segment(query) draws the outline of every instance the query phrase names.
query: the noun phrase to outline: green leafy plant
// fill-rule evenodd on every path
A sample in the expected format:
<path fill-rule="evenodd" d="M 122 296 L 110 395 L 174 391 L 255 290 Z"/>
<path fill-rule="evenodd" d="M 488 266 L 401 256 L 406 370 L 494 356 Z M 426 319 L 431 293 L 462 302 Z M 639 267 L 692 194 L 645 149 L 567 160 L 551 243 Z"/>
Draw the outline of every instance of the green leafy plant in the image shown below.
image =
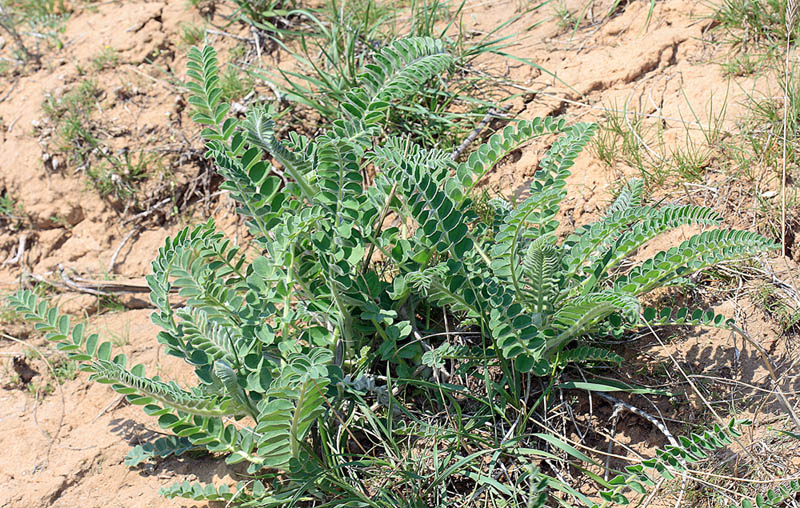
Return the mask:
<path fill-rule="evenodd" d="M 557 241 L 558 214 L 572 166 L 596 128 L 549 118 L 520 121 L 497 132 L 462 162 L 453 161 L 449 153 L 416 145 L 407 138 L 386 136 L 381 128 L 390 109 L 451 65 L 452 58 L 440 41 L 424 37 L 399 40 L 380 52 L 342 99 L 339 115 L 327 131 L 313 139 L 294 133 L 278 140 L 269 108 L 256 107 L 242 120 L 227 116 L 216 53 L 210 48 L 189 51 L 189 99 L 213 160 L 248 226 L 258 252 L 245 252 L 215 229 L 213 220 L 167 238 L 147 278 L 161 345 L 194 368 L 199 384 L 189 389 L 146 375 L 144 365 L 129 366 L 126 356 L 112 354 L 112 343 L 99 340 L 27 291 L 10 298 L 13 306 L 98 382 L 107 383 L 176 435 L 133 448 L 128 464 L 198 449 L 225 456 L 228 463 L 246 462 L 254 480 L 231 488 L 182 483 L 162 491 L 166 495 L 235 502 L 248 506 L 292 506 L 305 499 L 329 506 L 433 506 L 450 476 L 459 471 L 469 483 L 515 500 L 520 487 L 536 507 L 546 504 L 550 487 L 577 495 L 574 490 L 530 465 L 515 481 L 514 492 L 472 464 L 488 454 L 511 453 L 516 438 L 464 457 L 454 450 L 431 475 L 403 469 L 408 493 L 381 488 L 378 495 L 364 489 L 359 478 L 364 467 L 392 468 L 391 460 L 370 453 L 357 438 L 356 452 L 337 451 L 354 425 L 385 437 L 385 453 L 392 456 L 404 429 L 393 422 L 392 383 L 435 397 L 461 388 L 439 382 L 439 369 L 458 358 L 460 373 L 484 384 L 487 394 L 477 400 L 491 412 L 462 425 L 458 435 L 476 435 L 476 427 L 516 411 L 519 437 L 526 433 L 530 379 L 563 370 L 570 362 L 620 363 L 621 357 L 592 343 L 592 336 L 614 336 L 649 325 L 702 324 L 726 328 L 728 321 L 710 311 L 642 308 L 638 297 L 656 288 L 676 284 L 706 267 L 776 247 L 772 241 L 751 232 L 709 229 L 634 266 L 623 260 L 655 236 L 684 224 L 718 225 L 721 219 L 712 209 L 695 206 L 650 207 L 642 205 L 643 183 L 635 180 L 625 187 L 603 218 Z M 560 134 L 541 161 L 526 199 L 516 204 L 496 198 L 481 210 L 473 195 L 477 184 L 501 161 L 534 137 Z M 367 409 L 358 425 L 354 413 L 369 392 L 389 406 L 384 416 Z M 546 433 L 534 433 L 532 438 L 569 453 L 575 448 Z M 450 341 L 452 326 L 469 340 L 461 345 Z M 378 172 L 372 180 L 365 179 L 363 170 L 370 165 Z M 378 373 L 386 373 L 387 386 L 377 386 Z M 635 487 L 634 480 L 623 476 L 621 485 Z M 419 423 L 420 433 L 432 432 L 429 425 Z M 174 290 L 184 302 L 174 303 Z"/>

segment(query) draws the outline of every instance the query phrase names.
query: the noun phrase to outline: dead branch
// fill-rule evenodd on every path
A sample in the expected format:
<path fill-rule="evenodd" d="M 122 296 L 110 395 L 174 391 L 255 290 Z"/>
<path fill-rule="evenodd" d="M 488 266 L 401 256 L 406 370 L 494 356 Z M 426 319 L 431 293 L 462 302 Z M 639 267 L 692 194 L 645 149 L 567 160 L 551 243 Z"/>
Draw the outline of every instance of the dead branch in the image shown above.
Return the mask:
<path fill-rule="evenodd" d="M 638 408 L 628 403 L 602 392 L 594 392 L 594 394 L 614 404 L 616 413 L 617 408 L 623 408 L 647 420 L 662 432 L 672 446 L 680 448 L 680 444 L 662 422 L 653 416 Z M 688 476 L 688 465 L 685 460 L 681 460 L 683 466 L 681 488 L 675 507 L 679 507 L 686 491 Z"/>
<path fill-rule="evenodd" d="M 117 258 L 122 249 L 133 236 L 141 232 L 141 229 L 137 226 L 128 233 L 123 239 L 115 250 L 112 256 L 108 266 L 108 272 L 113 273 Z"/>
<path fill-rule="evenodd" d="M 0 103 L 4 102 L 10 95 L 15 89 L 19 81 L 15 81 L 11 86 L 7 92 L 1 97 L 0 98 Z"/>
<path fill-rule="evenodd" d="M 22 258 L 24 254 L 26 244 L 27 236 L 26 234 L 22 234 L 20 238 L 16 254 L 8 259 L 4 262 L 2 264 L 3 267 L 16 265 L 21 263 Z"/>
<path fill-rule="evenodd" d="M 470 146 L 493 118 L 500 118 L 498 108 L 491 107 L 484 117 L 467 137 L 462 142 L 450 156 L 451 160 L 455 160 Z M 500 108 L 500 111 L 505 112 L 505 108 Z"/>
<path fill-rule="evenodd" d="M 75 275 L 67 276 L 63 267 L 59 264 L 61 281 L 49 279 L 45 276 L 54 273 L 50 271 L 44 275 L 41 275 L 29 272 L 23 274 L 23 279 L 29 279 L 63 290 L 92 294 L 96 296 L 106 296 L 114 294 L 147 293 L 151 289 L 145 284 L 138 284 L 132 281 L 125 282 L 109 281 L 101 281 L 81 278 Z"/>
<path fill-rule="evenodd" d="M 124 220 L 122 224 L 127 224 L 136 220 L 145 218 L 150 215 L 154 213 L 159 209 L 171 201 L 172 197 L 167 197 L 157 203 L 148 209 Z"/>

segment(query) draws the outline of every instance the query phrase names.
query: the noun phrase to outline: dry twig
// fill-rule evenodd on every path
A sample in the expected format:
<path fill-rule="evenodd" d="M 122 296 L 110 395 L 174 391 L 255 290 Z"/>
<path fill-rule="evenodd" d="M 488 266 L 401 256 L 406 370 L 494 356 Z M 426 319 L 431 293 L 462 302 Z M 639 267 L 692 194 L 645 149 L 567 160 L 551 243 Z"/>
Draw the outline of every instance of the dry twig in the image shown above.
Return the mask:
<path fill-rule="evenodd" d="M 3 267 L 16 265 L 21 263 L 24 253 L 26 245 L 27 235 L 23 233 L 20 238 L 16 254 L 5 261 L 2 264 Z"/>
<path fill-rule="evenodd" d="M 782 161 L 781 184 L 781 238 L 782 254 L 786 255 L 786 169 L 787 147 L 788 105 L 790 100 L 789 89 L 789 55 L 790 51 L 791 37 L 794 27 L 794 20 L 797 13 L 797 5 L 796 0 L 788 0 L 786 4 L 786 24 L 787 38 L 785 52 L 785 62 L 783 92 L 783 118 L 782 125 L 783 129 L 782 138 Z"/>
<path fill-rule="evenodd" d="M 680 443 L 675 438 L 664 424 L 656 418 L 642 410 L 628 403 L 602 392 L 593 392 L 598 396 L 607 400 L 615 405 L 615 413 L 617 407 L 623 408 L 647 420 L 662 432 L 672 446 L 680 447 Z M 681 488 L 675 507 L 679 507 L 686 490 L 688 479 L 688 465 L 685 460 L 681 460 L 683 466 Z M 608 469 L 608 461 L 607 463 L 607 471 Z"/>
<path fill-rule="evenodd" d="M 478 124 L 471 132 L 453 152 L 450 156 L 451 160 L 456 160 L 475 140 L 493 118 L 498 118 L 498 108 L 491 107 L 481 121 Z M 499 108 L 499 110 L 505 112 L 508 108 Z"/>
<path fill-rule="evenodd" d="M 117 258 L 122 249 L 133 236 L 139 233 L 142 230 L 137 226 L 128 233 L 123 239 L 115 250 L 112 256 L 108 266 L 108 272 L 113 273 Z"/>

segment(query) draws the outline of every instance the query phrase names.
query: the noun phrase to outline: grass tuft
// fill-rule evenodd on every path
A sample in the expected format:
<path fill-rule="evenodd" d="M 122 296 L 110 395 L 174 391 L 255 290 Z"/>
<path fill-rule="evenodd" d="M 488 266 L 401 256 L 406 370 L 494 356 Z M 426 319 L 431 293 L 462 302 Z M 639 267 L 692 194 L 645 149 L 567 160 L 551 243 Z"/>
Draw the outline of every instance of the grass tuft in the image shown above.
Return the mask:
<path fill-rule="evenodd" d="M 795 42 L 800 34 L 800 25 L 786 22 L 792 17 L 788 15 L 791 0 L 723 0 L 712 17 L 718 29 L 724 31 L 728 42 L 734 45 L 746 47 L 753 44 L 765 47 L 779 48 L 788 41 Z"/>

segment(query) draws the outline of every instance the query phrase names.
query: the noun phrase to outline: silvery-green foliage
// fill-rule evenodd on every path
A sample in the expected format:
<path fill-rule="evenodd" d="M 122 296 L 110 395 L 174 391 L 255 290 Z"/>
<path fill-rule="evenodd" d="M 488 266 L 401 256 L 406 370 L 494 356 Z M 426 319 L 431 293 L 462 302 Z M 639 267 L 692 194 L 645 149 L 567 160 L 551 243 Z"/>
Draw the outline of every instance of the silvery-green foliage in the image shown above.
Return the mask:
<path fill-rule="evenodd" d="M 387 111 L 433 76 L 445 71 L 453 61 L 437 40 L 413 37 L 387 46 L 362 73 L 363 86 L 349 92 L 338 119 L 316 139 L 293 133 L 279 140 L 268 107 L 255 106 L 243 120 L 228 116 L 229 106 L 222 102 L 216 53 L 211 47 L 189 51 L 188 89 L 208 152 L 258 248 L 247 253 L 217 230 L 213 221 L 185 229 L 164 242 L 147 278 L 161 345 L 194 368 L 199 384 L 189 390 L 147 375 L 142 365 L 129 367 L 124 355 L 111 356 L 111 344 L 89 335 L 27 291 L 14 296 L 11 302 L 98 381 L 108 383 L 177 436 L 135 449 L 129 463 L 199 448 L 225 455 L 228 463 L 247 462 L 251 473 L 267 468 L 290 472 L 314 461 L 313 432 L 339 424 L 330 412 L 349 383 L 380 362 L 408 375 L 419 365 L 441 368 L 447 360 L 470 355 L 476 369 L 500 364 L 508 375 L 531 371 L 542 376 L 568 362 L 619 362 L 619 356 L 584 343 L 584 336 L 618 334 L 645 324 L 705 324 L 727 326 L 723 318 L 684 309 L 642 309 L 638 297 L 652 289 L 673 283 L 706 267 L 774 247 L 773 242 L 751 232 L 710 229 L 630 269 L 622 270 L 619 263 L 656 235 L 684 224 L 718 225 L 722 219 L 709 208 L 693 206 L 644 207 L 642 181 L 635 180 L 624 188 L 605 216 L 558 241 L 558 217 L 572 166 L 595 130 L 595 125 L 548 118 L 516 121 L 493 135 L 462 162 L 451 161 L 449 155 L 381 132 Z M 515 204 L 493 199 L 490 220 L 480 220 L 472 197 L 476 184 L 505 157 L 537 136 L 560 135 L 540 162 L 524 200 Z M 474 347 L 448 345 L 446 335 L 424 354 L 413 346 L 422 325 L 416 322 L 416 308 L 441 308 L 455 319 L 474 325 Z M 247 491 L 177 484 L 165 495 L 280 504 L 281 495 L 256 482 Z M 368 165 L 378 170 L 372 182 L 363 180 Z"/>

